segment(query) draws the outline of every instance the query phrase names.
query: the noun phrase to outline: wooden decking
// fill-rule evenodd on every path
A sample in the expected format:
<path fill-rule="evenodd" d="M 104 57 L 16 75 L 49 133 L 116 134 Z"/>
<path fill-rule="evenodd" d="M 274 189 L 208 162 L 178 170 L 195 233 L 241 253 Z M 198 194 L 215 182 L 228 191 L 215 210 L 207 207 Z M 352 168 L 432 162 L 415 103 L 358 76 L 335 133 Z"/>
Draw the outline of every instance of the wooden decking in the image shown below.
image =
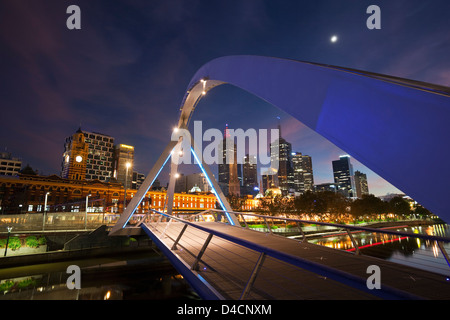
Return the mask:
<path fill-rule="evenodd" d="M 409 299 L 450 299 L 450 282 L 442 275 L 417 269 L 371 257 L 360 255 L 281 237 L 213 222 L 197 222 L 196 225 L 255 244 L 269 252 L 279 252 L 287 257 L 308 263 L 313 266 L 309 271 L 287 262 L 280 261 L 267 253 L 246 299 L 292 300 L 297 299 L 329 300 L 352 299 L 364 300 L 369 299 L 381 299 L 376 289 L 368 290 L 365 286 L 366 280 L 371 274 L 367 273 L 368 266 L 375 265 L 380 268 L 382 289 L 390 288 L 394 297 Z M 243 292 L 261 255 L 259 251 L 237 244 L 213 235 L 198 264 L 197 272 L 226 299 L 236 300 L 241 298 Z M 208 233 L 197 229 L 189 225 L 179 241 L 176 249 L 171 252 L 190 266 L 194 265 L 198 256 L 208 237 Z M 171 248 L 182 230 L 183 224 L 179 222 L 172 222 L 167 228 L 167 223 L 161 223 L 157 225 L 147 224 L 150 230 L 164 242 L 167 247 Z M 331 276 L 324 275 L 320 268 L 314 269 L 314 265 L 324 266 L 328 270 L 334 270 L 338 276 L 337 280 Z M 362 290 L 351 284 L 360 282 L 367 290 Z M 348 278 L 350 282 L 338 280 Z M 160 237 L 164 231 L 164 236 Z"/>

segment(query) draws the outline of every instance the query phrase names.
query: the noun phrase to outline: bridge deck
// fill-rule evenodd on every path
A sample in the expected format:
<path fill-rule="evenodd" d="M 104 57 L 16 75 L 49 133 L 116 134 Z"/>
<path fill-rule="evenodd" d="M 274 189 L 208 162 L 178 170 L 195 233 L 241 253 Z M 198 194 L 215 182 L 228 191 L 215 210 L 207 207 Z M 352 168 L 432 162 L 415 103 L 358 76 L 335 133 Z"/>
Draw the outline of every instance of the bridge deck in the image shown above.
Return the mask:
<path fill-rule="evenodd" d="M 348 275 L 353 279 L 360 279 L 363 284 L 370 275 L 366 272 L 369 265 L 376 265 L 380 267 L 382 288 L 388 287 L 412 295 L 405 298 L 442 299 L 450 299 L 450 285 L 445 276 L 393 263 L 372 257 L 360 255 L 281 237 L 213 222 L 197 222 L 196 224 L 243 240 L 294 257 L 331 268 L 341 275 Z M 319 299 L 379 299 L 372 294 L 377 289 L 362 291 L 352 286 L 333 280 L 329 277 L 318 274 L 312 270 L 308 271 L 266 255 L 257 275 L 247 299 Z M 223 239 L 218 236 L 213 236 L 199 263 L 198 274 L 214 287 L 225 299 L 239 299 L 251 275 L 260 256 L 259 252 Z M 188 226 L 180 239 L 176 249 L 172 251 L 189 266 L 193 265 L 208 236 L 204 231 Z M 165 231 L 161 239 L 170 249 L 183 228 L 183 223 L 173 221 L 168 229 L 166 223 L 159 223 L 155 229 L 155 224 L 145 224 L 158 237 Z"/>

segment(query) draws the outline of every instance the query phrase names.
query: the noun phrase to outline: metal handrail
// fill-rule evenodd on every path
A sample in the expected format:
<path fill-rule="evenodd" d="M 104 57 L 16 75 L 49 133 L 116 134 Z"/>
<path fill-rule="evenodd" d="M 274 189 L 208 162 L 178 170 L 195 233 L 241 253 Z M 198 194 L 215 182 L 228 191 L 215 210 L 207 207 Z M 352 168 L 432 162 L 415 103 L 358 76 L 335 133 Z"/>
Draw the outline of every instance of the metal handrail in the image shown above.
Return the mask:
<path fill-rule="evenodd" d="M 315 273 L 319 275 L 342 283 L 367 292 L 367 288 L 366 283 L 359 278 L 340 270 L 335 269 L 306 259 L 288 254 L 238 237 L 215 230 L 201 224 L 197 224 L 178 217 L 151 209 L 154 212 L 170 219 L 170 221 L 174 220 L 182 223 L 186 226 L 190 226 L 194 228 L 203 231 L 209 235 L 203 246 L 193 265 L 191 267 L 191 271 L 195 269 L 212 236 L 216 236 L 246 248 L 260 253 L 262 257 L 268 256 L 296 267 Z M 397 298 L 401 297 L 411 299 L 419 298 L 401 291 L 396 289 L 385 286 L 382 291 L 370 292 L 384 298 Z M 250 290 L 251 284 L 256 276 L 255 272 L 257 273 L 264 261 L 259 258 L 255 268 L 256 271 L 252 272 L 251 276 L 240 297 L 245 298 Z M 174 245 L 170 250 L 175 250 L 180 239 L 185 230 L 184 226 L 181 232 L 175 241 Z M 204 214 L 209 211 L 214 211 L 212 210 L 207 210 L 199 214 Z M 304 221 L 310 224 L 311 221 Z M 241 228 L 240 226 L 230 226 Z M 236 212 L 238 215 L 243 213 Z M 283 220 L 287 218 L 279 218 Z M 215 211 L 223 211 L 221 210 L 214 210 Z M 271 218 L 271 216 L 264 216 Z"/>
<path fill-rule="evenodd" d="M 434 236 L 430 235 L 418 234 L 389 230 L 357 226 L 339 224 L 316 221 L 298 219 L 274 216 L 261 215 L 252 213 L 248 213 L 231 211 L 226 211 L 239 216 L 240 215 L 253 216 L 265 219 L 272 219 L 285 221 L 289 221 L 297 223 L 314 224 L 325 226 L 331 226 L 337 228 L 350 229 L 358 231 L 363 231 L 372 232 L 383 233 L 401 236 L 405 236 L 424 239 L 425 240 L 431 240 L 445 242 L 450 242 L 450 238 L 446 237 Z M 210 211 L 225 211 L 216 209 L 210 209 Z"/>

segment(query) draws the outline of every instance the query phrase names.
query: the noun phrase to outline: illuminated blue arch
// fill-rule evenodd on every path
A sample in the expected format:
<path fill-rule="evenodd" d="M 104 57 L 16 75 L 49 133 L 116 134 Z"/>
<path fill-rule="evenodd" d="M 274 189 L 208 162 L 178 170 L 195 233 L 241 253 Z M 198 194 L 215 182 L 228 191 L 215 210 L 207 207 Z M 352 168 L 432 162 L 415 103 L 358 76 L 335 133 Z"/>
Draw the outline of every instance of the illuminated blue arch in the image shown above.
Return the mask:
<path fill-rule="evenodd" d="M 450 88 L 377 74 L 337 67 L 283 59 L 255 56 L 229 56 L 213 60 L 199 69 L 190 82 L 187 92 L 182 102 L 179 127 L 187 127 L 196 105 L 204 93 L 216 86 L 227 83 L 248 91 L 289 114 L 330 141 L 444 220 L 450 221 L 450 210 L 448 210 L 447 201 L 450 179 L 449 169 L 450 151 L 448 145 L 450 137 Z"/>

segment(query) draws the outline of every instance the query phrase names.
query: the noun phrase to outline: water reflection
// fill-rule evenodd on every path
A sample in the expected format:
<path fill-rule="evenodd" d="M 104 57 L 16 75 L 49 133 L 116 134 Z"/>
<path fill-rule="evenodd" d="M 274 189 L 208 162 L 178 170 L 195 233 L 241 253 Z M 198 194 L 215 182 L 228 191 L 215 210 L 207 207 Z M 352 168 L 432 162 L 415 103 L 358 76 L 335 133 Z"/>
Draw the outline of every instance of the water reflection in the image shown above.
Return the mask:
<path fill-rule="evenodd" d="M 129 263 L 124 261 L 111 264 L 86 267 L 81 269 L 81 289 L 68 290 L 66 282 L 69 275 L 64 271 L 55 271 L 43 274 L 35 274 L 31 271 L 28 275 L 21 277 L 4 279 L 0 280 L 0 300 L 139 300 L 143 299 L 150 300 L 171 300 L 176 299 L 199 300 L 198 295 L 194 292 L 183 278 L 175 269 L 166 263 L 162 263 L 158 265 L 146 261 Z"/>
<path fill-rule="evenodd" d="M 450 267 L 443 254 L 436 242 L 412 237 L 407 237 L 380 233 L 352 232 L 353 237 L 357 243 L 358 247 L 362 254 L 416 267 L 446 275 L 450 275 Z M 314 243 L 336 249 L 345 250 L 350 252 L 355 250 L 351 240 L 347 233 L 346 232 L 331 235 L 327 235 L 317 239 L 312 239 L 308 241 Z M 450 227 L 446 224 L 438 224 L 434 225 L 410 227 L 406 226 L 388 228 L 392 230 L 409 233 L 424 234 L 445 237 L 449 237 L 450 233 Z M 443 246 L 448 254 L 450 251 L 450 245 L 447 243 Z"/>

